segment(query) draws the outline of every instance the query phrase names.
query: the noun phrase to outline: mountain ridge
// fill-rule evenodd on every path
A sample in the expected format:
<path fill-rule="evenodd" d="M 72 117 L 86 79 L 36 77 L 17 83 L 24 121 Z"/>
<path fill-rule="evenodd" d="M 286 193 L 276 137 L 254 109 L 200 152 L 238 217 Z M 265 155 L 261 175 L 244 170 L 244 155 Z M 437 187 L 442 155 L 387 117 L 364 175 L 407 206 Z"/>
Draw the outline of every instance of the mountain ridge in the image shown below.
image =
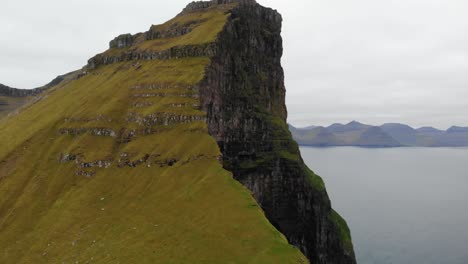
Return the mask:
<path fill-rule="evenodd" d="M 39 99 L 41 94 L 45 91 L 58 85 L 62 83 L 70 81 L 77 78 L 81 71 L 74 71 L 66 74 L 60 75 L 55 78 L 51 81 L 43 86 L 32 89 L 25 89 L 13 88 L 6 85 L 0 83 L 0 119 L 9 115 L 13 113 L 19 109 Z"/>
<path fill-rule="evenodd" d="M 408 125 L 397 123 L 386 123 L 380 126 L 367 125 L 354 121 L 345 125 L 336 123 L 328 127 L 314 126 L 311 128 L 296 128 L 290 125 L 290 129 L 295 139 L 300 145 L 319 146 L 340 146 L 377 147 L 402 147 L 406 146 L 421 147 L 464 147 L 468 146 L 468 127 L 453 126 L 444 131 L 431 127 L 422 127 L 416 129 Z M 327 138 L 316 134 L 317 129 L 324 130 L 322 133 L 328 132 Z M 339 137 L 341 141 L 329 140 L 333 136 Z"/>

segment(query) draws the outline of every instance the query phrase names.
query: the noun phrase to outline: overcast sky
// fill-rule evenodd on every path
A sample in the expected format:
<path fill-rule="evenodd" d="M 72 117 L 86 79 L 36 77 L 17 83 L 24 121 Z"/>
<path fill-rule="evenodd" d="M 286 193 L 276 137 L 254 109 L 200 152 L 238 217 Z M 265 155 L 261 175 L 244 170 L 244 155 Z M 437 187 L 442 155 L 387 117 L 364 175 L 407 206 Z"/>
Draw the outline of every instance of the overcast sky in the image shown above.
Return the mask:
<path fill-rule="evenodd" d="M 454 124 L 468 127 L 468 1 L 461 0 L 258 0 L 263 4 L 279 10 L 283 14 L 284 24 L 283 33 L 285 49 L 283 64 L 286 73 L 287 101 L 289 112 L 289 121 L 296 126 L 321 125 L 355 120 L 376 125 L 387 122 L 404 122 L 416 127 L 429 125 L 444 128 Z M 130 1 L 116 0 L 2 0 L 0 12 L 0 83 L 19 88 L 33 88 L 47 83 L 56 76 L 82 67 L 91 56 L 107 49 L 109 40 L 122 33 L 135 33 L 147 30 L 151 24 L 159 24 L 175 16 L 190 1 L 178 0 L 134 0 Z"/>

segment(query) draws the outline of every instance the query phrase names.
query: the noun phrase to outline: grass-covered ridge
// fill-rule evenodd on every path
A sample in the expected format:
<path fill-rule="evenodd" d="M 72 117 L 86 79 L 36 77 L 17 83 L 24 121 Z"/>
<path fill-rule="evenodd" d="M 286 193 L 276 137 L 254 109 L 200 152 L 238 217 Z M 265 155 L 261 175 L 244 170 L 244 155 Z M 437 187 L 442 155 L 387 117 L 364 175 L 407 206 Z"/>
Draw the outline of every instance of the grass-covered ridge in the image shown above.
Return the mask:
<path fill-rule="evenodd" d="M 42 99 L 23 108 L 20 113 L 0 120 L 0 255 L 0 263 L 176 263 L 307 263 L 306 258 L 283 237 L 268 221 L 250 193 L 223 168 L 219 160 L 221 154 L 216 142 L 207 132 L 204 112 L 200 110 L 196 84 L 203 78 L 205 69 L 210 62 L 209 58 L 200 57 L 172 60 L 133 61 L 100 66 L 78 79 L 55 87 L 45 92 Z M 212 32 L 222 30 L 221 15 L 226 19 L 227 13 L 216 14 L 212 23 L 210 9 L 204 20 L 213 29 L 203 29 Z M 186 19 L 180 16 L 175 19 Z"/>
<path fill-rule="evenodd" d="M 222 30 L 229 16 L 229 9 L 236 5 L 218 5 L 202 10 L 187 13 L 179 15 L 163 24 L 151 26 L 149 32 L 138 34 L 134 36 L 134 43 L 132 46 L 123 48 L 112 48 L 103 53 L 102 56 L 115 56 L 129 51 L 138 52 L 154 52 L 167 50 L 174 47 L 182 46 L 207 44 L 215 41 L 219 32 Z M 162 37 L 155 37 L 147 39 L 150 35 L 157 35 L 161 33 Z M 174 33 L 179 31 L 179 35 Z"/>

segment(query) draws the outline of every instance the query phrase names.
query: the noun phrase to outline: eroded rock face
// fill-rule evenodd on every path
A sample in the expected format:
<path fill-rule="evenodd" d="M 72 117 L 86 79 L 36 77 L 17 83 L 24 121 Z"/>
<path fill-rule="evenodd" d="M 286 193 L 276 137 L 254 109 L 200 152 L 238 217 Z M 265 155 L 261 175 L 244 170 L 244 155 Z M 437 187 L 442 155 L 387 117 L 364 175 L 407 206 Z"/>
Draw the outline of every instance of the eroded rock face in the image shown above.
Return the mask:
<path fill-rule="evenodd" d="M 222 151 L 224 167 L 233 173 L 235 178 L 250 189 L 272 223 L 314 263 L 356 263 L 352 247 L 345 245 L 341 239 L 340 228 L 332 219 L 332 211 L 329 199 L 324 188 L 312 183 L 311 174 L 302 160 L 297 144 L 293 141 L 286 125 L 287 111 L 285 105 L 285 97 L 284 74 L 281 65 L 282 48 L 281 29 L 282 18 L 277 12 L 248 1 L 233 10 L 229 21 L 219 36 L 215 54 L 200 87 L 201 108 L 207 112 L 207 121 L 210 134 L 215 137 Z M 201 8 L 210 3 L 195 3 L 187 8 Z"/>
<path fill-rule="evenodd" d="M 65 135 L 78 136 L 86 133 L 90 133 L 92 135 L 97 136 L 112 137 L 116 137 L 117 133 L 111 129 L 107 128 L 62 128 L 58 130 L 58 134 L 61 135 Z"/>
<path fill-rule="evenodd" d="M 186 124 L 199 121 L 204 121 L 206 120 L 205 116 L 199 115 L 181 115 L 169 113 L 165 113 L 151 114 L 146 116 L 142 116 L 134 114 L 135 113 L 130 113 L 127 118 L 127 121 L 130 122 L 136 123 L 141 126 L 145 126 L 149 127 L 157 125 L 162 126 L 167 126 L 179 124 Z"/>
<path fill-rule="evenodd" d="M 93 69 L 101 65 L 106 65 L 125 61 L 138 60 L 164 60 L 184 58 L 191 57 L 209 57 L 213 56 L 216 52 L 212 43 L 202 45 L 195 45 L 177 46 L 167 50 L 159 51 L 152 51 L 144 52 L 132 50 L 115 55 L 111 55 L 113 56 L 99 54 L 89 60 L 87 67 L 89 69 Z"/>

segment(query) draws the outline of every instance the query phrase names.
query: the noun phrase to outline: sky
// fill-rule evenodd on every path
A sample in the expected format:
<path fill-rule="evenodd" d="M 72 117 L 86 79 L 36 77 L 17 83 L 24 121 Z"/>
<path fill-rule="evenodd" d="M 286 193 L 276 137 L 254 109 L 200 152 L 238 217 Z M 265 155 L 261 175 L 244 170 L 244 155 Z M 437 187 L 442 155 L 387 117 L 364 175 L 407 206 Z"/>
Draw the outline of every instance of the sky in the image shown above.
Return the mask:
<path fill-rule="evenodd" d="M 289 116 L 288 121 L 296 126 L 327 125 L 337 122 L 346 123 L 353 120 L 376 125 L 391 122 L 406 123 L 414 127 L 431 126 L 445 129 L 452 125 L 468 126 L 468 15 L 468 0 L 458 0 L 257 0 L 262 4 L 278 10 L 283 16 L 283 29 L 284 47 L 283 66 L 285 70 Z M 134 0 L 130 1 L 116 0 L 3 0 L 0 12 L 0 83 L 18 88 L 34 88 L 47 83 L 58 75 L 81 68 L 90 57 L 107 49 L 109 41 L 119 34 L 147 31 L 151 24 L 161 24 L 179 13 L 189 1 Z"/>

